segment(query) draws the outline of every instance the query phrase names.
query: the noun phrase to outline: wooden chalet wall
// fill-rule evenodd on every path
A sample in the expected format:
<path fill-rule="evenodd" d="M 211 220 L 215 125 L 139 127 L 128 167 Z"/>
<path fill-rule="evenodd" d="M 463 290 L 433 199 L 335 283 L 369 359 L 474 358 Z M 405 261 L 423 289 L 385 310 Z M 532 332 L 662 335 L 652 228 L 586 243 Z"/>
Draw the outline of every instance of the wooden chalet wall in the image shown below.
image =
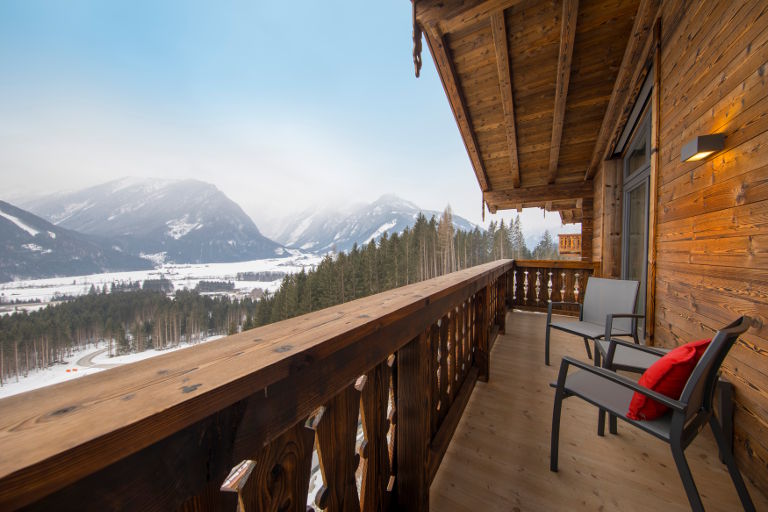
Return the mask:
<path fill-rule="evenodd" d="M 743 473 L 768 494 L 768 76 L 768 3 L 759 0 L 741 1 L 663 1 L 657 15 L 660 20 L 659 158 L 657 175 L 655 277 L 653 344 L 671 346 L 711 336 L 716 328 L 746 313 L 755 319 L 754 325 L 731 352 L 724 365 L 724 375 L 735 385 L 735 452 Z M 621 175 L 617 161 L 602 162 L 595 177 L 594 237 L 595 259 L 600 260 L 604 275 L 618 276 L 620 271 Z M 725 133 L 725 151 L 699 162 L 680 163 L 681 146 L 698 134 Z M 652 30 L 644 46 L 647 50 L 640 65 L 653 61 Z M 627 94 L 637 89 L 634 83 Z"/>
<path fill-rule="evenodd" d="M 621 233 L 622 227 L 621 204 L 622 193 L 621 189 L 622 169 L 619 160 L 610 160 L 602 163 L 599 170 L 594 179 L 594 212 L 593 239 L 593 261 L 601 263 L 601 277 L 620 278 L 621 265 Z"/>

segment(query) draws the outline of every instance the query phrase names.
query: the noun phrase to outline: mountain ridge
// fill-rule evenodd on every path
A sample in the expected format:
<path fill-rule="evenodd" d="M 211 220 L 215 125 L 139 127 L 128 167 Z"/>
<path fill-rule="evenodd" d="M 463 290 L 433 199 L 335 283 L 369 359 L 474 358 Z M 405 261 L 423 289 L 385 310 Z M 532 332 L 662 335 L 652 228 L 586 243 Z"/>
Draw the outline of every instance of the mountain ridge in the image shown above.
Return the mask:
<path fill-rule="evenodd" d="M 150 259 L 156 263 L 166 261 L 178 263 L 208 263 L 260 259 L 287 255 L 287 249 L 323 254 L 335 251 L 347 251 L 380 238 L 385 233 L 390 236 L 413 226 L 420 213 L 428 219 L 441 216 L 442 212 L 424 209 L 412 202 L 393 194 L 385 194 L 369 204 L 360 202 L 332 208 L 312 208 L 280 220 L 272 229 L 274 241 L 263 234 L 243 209 L 212 184 L 196 180 L 169 180 L 146 178 L 122 178 L 75 191 L 39 197 L 22 202 L 23 207 L 58 226 L 88 235 L 118 240 L 126 252 Z M 471 231 L 479 226 L 455 214 L 452 221 L 457 229 Z"/>
<path fill-rule="evenodd" d="M 273 238 L 287 247 L 318 253 L 351 250 L 354 245 L 363 245 L 373 240 L 377 240 L 386 232 L 388 236 L 413 226 L 419 213 L 423 213 L 427 219 L 441 216 L 442 212 L 424 209 L 394 194 L 386 194 L 371 203 L 358 205 L 344 209 L 325 208 L 321 209 L 311 208 L 293 216 L 282 223 L 283 227 L 273 234 Z M 470 232 L 478 226 L 459 216 L 453 215 L 454 228 Z"/>
<path fill-rule="evenodd" d="M 4 201 L 0 200 L 0 283 L 19 279 L 55 277 L 81 275 L 113 271 L 145 270 L 153 267 L 149 261 L 128 253 L 117 242 L 108 239 L 85 235 L 55 225 L 29 212 Z"/>
<path fill-rule="evenodd" d="M 253 220 L 233 201 L 212 184 L 196 180 L 165 180 L 146 178 L 123 178 L 72 192 L 42 197 L 25 202 L 24 206 L 34 213 L 49 220 L 56 225 L 90 235 L 107 236 L 121 241 L 127 251 L 137 254 L 162 254 L 165 260 L 181 263 L 206 263 L 240 261 L 282 256 L 286 252 L 282 246 L 261 234 Z"/>

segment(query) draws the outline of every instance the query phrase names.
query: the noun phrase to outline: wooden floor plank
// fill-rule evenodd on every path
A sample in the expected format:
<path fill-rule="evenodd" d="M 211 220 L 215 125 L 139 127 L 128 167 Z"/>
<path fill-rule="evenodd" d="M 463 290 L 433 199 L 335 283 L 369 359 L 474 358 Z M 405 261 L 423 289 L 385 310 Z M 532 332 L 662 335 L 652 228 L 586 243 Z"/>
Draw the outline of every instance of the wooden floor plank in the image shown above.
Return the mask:
<path fill-rule="evenodd" d="M 668 446 L 651 436 L 620 422 L 619 435 L 600 438 L 596 435 L 597 410 L 576 398 L 565 400 L 561 426 L 560 469 L 558 473 L 549 472 L 549 452 L 553 391 L 548 384 L 556 379 L 558 364 L 545 368 L 543 361 L 545 314 L 514 311 L 507 318 L 507 334 L 499 336 L 491 354 L 491 378 L 488 383 L 478 382 L 431 487 L 430 506 L 433 511 L 620 510 L 625 511 L 644 510 L 686 511 L 689 507 Z M 728 511 L 740 509 L 738 498 L 725 468 L 718 461 L 714 438 L 706 431 L 685 451 L 707 511 Z M 552 360 L 558 362 L 564 354 L 587 360 L 582 341 L 564 333 L 552 332 Z M 757 510 L 768 510 L 768 499 L 748 482 L 748 486 Z"/>

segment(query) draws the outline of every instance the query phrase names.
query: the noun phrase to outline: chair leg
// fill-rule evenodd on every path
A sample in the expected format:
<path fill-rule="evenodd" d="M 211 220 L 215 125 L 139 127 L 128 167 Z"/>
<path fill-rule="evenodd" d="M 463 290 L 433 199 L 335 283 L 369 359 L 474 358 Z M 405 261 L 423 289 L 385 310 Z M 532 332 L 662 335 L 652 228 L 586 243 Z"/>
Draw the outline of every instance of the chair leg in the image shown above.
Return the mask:
<path fill-rule="evenodd" d="M 588 355 L 588 359 L 592 360 L 592 355 L 591 350 L 589 344 L 589 340 L 588 338 L 584 338 L 584 342 L 587 354 Z"/>
<path fill-rule="evenodd" d="M 550 354 L 549 356 L 550 348 L 550 326 L 548 322 L 546 329 L 545 340 L 545 363 L 548 367 L 550 364 Z"/>
<path fill-rule="evenodd" d="M 598 416 L 598 430 L 597 432 L 598 436 L 603 437 L 605 430 L 605 417 L 606 411 L 603 409 L 599 409 Z M 597 341 L 595 341 L 594 358 L 594 365 L 599 367 L 601 364 L 601 359 L 600 352 L 597 346 Z"/>
<path fill-rule="evenodd" d="M 605 432 L 605 419 L 606 411 L 603 409 L 599 409 L 598 416 L 598 436 L 603 437 Z"/>
<path fill-rule="evenodd" d="M 732 385 L 725 379 L 720 377 L 716 385 L 716 395 L 718 400 L 717 415 L 722 434 L 728 448 L 732 453 L 733 445 L 733 412 L 734 408 L 732 394 Z M 721 449 L 720 458 L 721 462 L 725 464 L 725 457 Z"/>
<path fill-rule="evenodd" d="M 552 426 L 551 435 L 550 464 L 550 469 L 553 473 L 558 471 L 559 432 L 563 397 L 564 393 L 561 389 L 556 389 L 555 398 L 553 408 Z"/>
<path fill-rule="evenodd" d="M 743 507 L 746 512 L 754 512 L 755 508 L 742 477 L 735 462 L 734 458 L 721 427 L 717 420 L 714 416 L 710 416 L 709 423 L 719 448 L 721 457 L 723 458 L 738 494 Z"/>
<path fill-rule="evenodd" d="M 693 512 L 704 512 L 703 505 L 691 473 L 687 462 L 685 458 L 683 449 L 678 441 L 673 440 L 671 445 L 672 454 L 685 490 L 690 505 Z"/>
<path fill-rule="evenodd" d="M 609 429 L 610 433 L 616 435 L 617 433 L 617 418 L 615 415 L 611 414 L 609 416 Z"/>

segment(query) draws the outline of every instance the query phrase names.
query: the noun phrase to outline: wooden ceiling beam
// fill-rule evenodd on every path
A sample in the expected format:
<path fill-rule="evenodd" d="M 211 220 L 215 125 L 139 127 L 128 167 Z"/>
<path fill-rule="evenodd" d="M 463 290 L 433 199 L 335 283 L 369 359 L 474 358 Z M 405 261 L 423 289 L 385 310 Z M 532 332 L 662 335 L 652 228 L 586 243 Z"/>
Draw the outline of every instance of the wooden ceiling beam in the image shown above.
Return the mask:
<path fill-rule="evenodd" d="M 559 212 L 561 217 L 561 222 L 564 224 L 569 224 L 582 222 L 583 214 L 581 210 L 574 209 L 570 210 L 562 210 Z"/>
<path fill-rule="evenodd" d="M 418 0 L 417 7 L 417 20 L 423 25 L 438 23 L 443 33 L 449 33 L 486 22 L 489 17 L 496 11 L 502 11 L 520 3 L 524 0 Z"/>
<path fill-rule="evenodd" d="M 507 40 L 507 33 L 504 15 L 504 11 L 498 10 L 491 15 L 491 28 L 493 37 L 502 105 L 504 114 L 504 122 L 509 153 L 512 178 L 514 187 L 519 187 L 521 183 L 517 145 L 512 83 Z"/>
<path fill-rule="evenodd" d="M 487 191 L 483 193 L 483 198 L 489 205 L 493 205 L 499 209 L 509 209 L 514 208 L 518 204 L 527 204 L 532 203 L 545 204 L 549 201 L 556 201 L 589 197 L 593 197 L 593 188 L 591 183 L 583 182 L 554 185 L 546 185 L 496 191 Z"/>
<path fill-rule="evenodd" d="M 593 177 L 605 155 L 610 138 L 623 109 L 623 105 L 627 100 L 627 93 L 632 84 L 633 73 L 648 41 L 659 7 L 659 0 L 641 0 L 635 18 L 632 30 L 617 76 L 608 105 L 606 109 L 590 163 L 585 175 L 585 180 L 589 180 Z"/>
<path fill-rule="evenodd" d="M 564 0 L 562 13 L 560 43 L 556 87 L 554 111 L 550 150 L 548 178 L 548 183 L 554 183 L 557 175 L 559 157 L 570 75 L 578 14 L 578 0 Z"/>
<path fill-rule="evenodd" d="M 481 189 L 485 193 L 489 188 L 489 180 L 481 158 L 476 137 L 470 121 L 468 115 L 465 99 L 459 87 L 458 79 L 451 59 L 448 54 L 447 44 L 444 35 L 436 24 L 430 24 L 423 27 L 429 49 L 431 53 L 453 112 Z"/>

